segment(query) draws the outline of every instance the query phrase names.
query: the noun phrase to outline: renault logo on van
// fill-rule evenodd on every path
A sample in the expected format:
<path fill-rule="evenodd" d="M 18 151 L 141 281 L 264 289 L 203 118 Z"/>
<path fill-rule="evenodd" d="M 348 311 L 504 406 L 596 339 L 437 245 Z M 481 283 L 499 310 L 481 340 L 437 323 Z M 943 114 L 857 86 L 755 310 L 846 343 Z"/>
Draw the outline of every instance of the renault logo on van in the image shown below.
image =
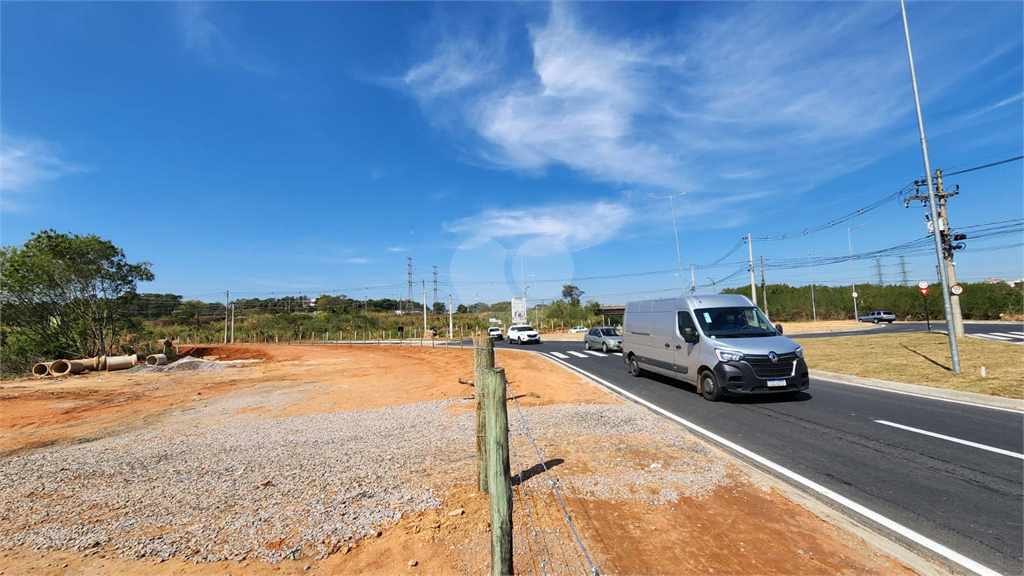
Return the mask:
<path fill-rule="evenodd" d="M 770 360 L 773 364 L 777 364 L 779 360 L 779 357 L 777 353 L 773 351 L 770 351 L 768 355 L 768 356 Z"/>

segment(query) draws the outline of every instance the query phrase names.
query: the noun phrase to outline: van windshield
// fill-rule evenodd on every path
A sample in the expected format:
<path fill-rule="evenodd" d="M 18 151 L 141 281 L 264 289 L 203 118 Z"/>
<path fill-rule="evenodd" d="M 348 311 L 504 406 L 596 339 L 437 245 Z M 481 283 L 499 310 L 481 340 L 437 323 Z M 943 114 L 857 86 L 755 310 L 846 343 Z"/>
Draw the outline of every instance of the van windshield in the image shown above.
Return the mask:
<path fill-rule="evenodd" d="M 721 308 L 695 309 L 695 315 L 703 332 L 709 336 L 723 338 L 765 337 L 778 335 L 775 329 L 761 311 L 755 307 L 725 307 Z"/>

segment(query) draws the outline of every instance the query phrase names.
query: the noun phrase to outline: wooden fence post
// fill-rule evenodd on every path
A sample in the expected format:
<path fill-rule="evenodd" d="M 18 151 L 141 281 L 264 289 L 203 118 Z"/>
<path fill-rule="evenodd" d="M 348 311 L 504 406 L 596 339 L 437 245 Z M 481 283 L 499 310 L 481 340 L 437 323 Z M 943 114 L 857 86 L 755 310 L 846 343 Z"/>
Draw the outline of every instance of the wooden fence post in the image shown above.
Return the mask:
<path fill-rule="evenodd" d="M 507 411 L 507 389 L 504 368 L 493 368 L 482 371 L 483 381 L 477 381 L 477 387 L 482 383 L 485 390 L 488 469 L 488 482 L 490 506 L 491 534 L 491 576 L 514 576 L 513 564 L 512 499 L 509 454 Z"/>
<path fill-rule="evenodd" d="M 483 385 L 484 371 L 494 368 L 494 343 L 491 337 L 481 338 L 474 338 L 474 393 L 475 401 L 478 484 L 479 490 L 484 493 L 488 493 L 486 438 L 485 402 L 487 390 Z"/>

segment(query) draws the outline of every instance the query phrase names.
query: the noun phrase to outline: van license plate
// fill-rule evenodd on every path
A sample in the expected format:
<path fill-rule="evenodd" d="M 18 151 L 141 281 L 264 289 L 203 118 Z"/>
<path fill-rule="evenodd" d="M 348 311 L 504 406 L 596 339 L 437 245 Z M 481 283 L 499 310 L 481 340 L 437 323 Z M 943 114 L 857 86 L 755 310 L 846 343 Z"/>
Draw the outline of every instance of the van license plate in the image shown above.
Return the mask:
<path fill-rule="evenodd" d="M 767 382 L 767 386 L 770 387 L 783 387 L 787 384 L 785 380 L 768 380 Z"/>

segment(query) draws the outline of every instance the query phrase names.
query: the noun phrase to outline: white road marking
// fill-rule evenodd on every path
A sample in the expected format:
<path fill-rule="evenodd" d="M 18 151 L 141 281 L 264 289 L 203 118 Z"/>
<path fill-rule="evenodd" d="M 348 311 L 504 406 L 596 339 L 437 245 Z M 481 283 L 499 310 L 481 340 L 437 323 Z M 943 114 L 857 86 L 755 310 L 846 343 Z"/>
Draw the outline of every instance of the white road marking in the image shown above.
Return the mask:
<path fill-rule="evenodd" d="M 551 354 L 558 357 L 558 358 L 565 359 L 569 359 L 570 357 L 566 355 L 559 352 L 551 352 Z"/>
<path fill-rule="evenodd" d="M 1018 336 L 1024 336 L 1024 332 L 1008 332 L 1008 334 L 1010 334 Z"/>
<path fill-rule="evenodd" d="M 882 420 L 873 420 L 874 422 L 920 434 L 945 440 L 960 444 L 969 446 L 996 453 L 1013 457 L 1024 460 L 1024 454 L 1022 454 L 985 445 L 965 440 L 911 427 Z"/>
<path fill-rule="evenodd" d="M 594 351 L 586 350 L 585 351 L 586 353 L 594 356 L 601 357 L 607 357 L 607 354 L 602 353 Z"/>
<path fill-rule="evenodd" d="M 1001 336 L 1008 337 L 1012 339 L 1019 339 L 1019 336 L 1018 336 L 1013 333 L 998 332 L 996 333 L 991 333 L 991 335 L 996 336 Z"/>
<path fill-rule="evenodd" d="M 897 390 L 837 380 L 822 376 L 818 376 L 814 379 L 842 385 L 861 387 L 884 392 L 912 396 L 939 401 L 966 405 L 979 408 L 983 408 L 1020 414 L 1022 410 L 1016 409 L 989 405 L 937 396 L 921 394 L 902 390 Z"/>
<path fill-rule="evenodd" d="M 673 414 L 592 374 L 552 357 L 551 360 L 592 379 L 626 397 L 710 439 L 739 453 L 825 497 L 907 538 L 945 558 L 962 566 L 982 576 L 1000 576 L 997 572 L 951 549 L 825 487 L 697 425 Z"/>
<path fill-rule="evenodd" d="M 621 356 L 623 355 L 622 352 L 613 352 L 612 354 L 614 355 Z"/>
<path fill-rule="evenodd" d="M 1015 338 L 993 335 L 995 334 L 970 334 L 967 336 L 995 341 L 1011 343 L 1021 343 L 1022 341 Z"/>
<path fill-rule="evenodd" d="M 569 352 L 567 353 L 580 358 L 586 358 L 589 357 L 585 354 L 573 351 L 567 351 Z"/>

